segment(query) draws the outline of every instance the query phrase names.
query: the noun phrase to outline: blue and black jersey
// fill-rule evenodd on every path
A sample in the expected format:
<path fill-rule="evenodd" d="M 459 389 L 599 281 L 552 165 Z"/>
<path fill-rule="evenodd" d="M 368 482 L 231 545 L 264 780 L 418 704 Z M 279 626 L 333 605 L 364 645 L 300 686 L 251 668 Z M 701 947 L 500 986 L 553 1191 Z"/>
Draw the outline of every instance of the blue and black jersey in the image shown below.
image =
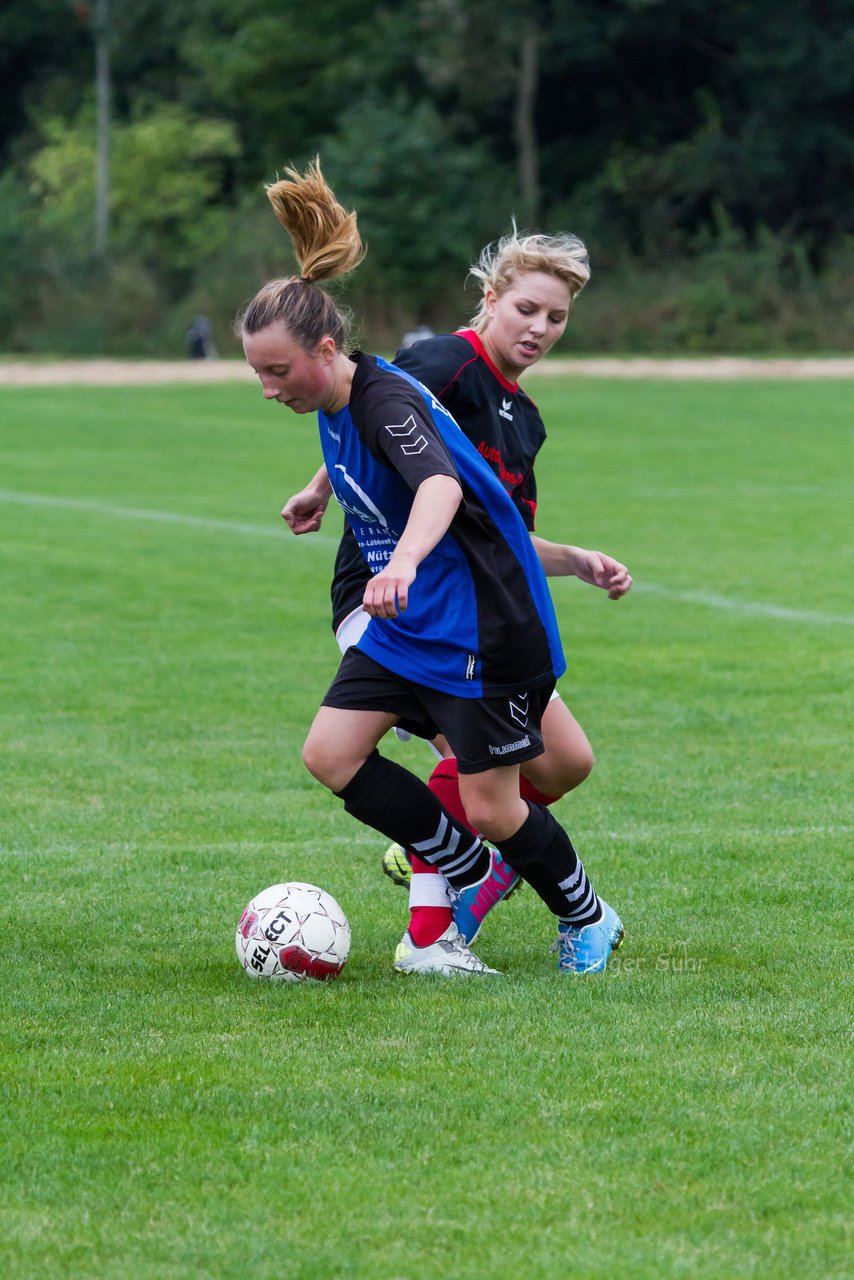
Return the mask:
<path fill-rule="evenodd" d="M 397 352 L 394 363 L 422 383 L 446 407 L 505 488 L 530 532 L 534 532 L 537 498 L 534 462 L 547 434 L 536 406 L 519 385 L 506 380 L 489 358 L 478 335 L 471 330 L 461 330 L 456 333 L 438 335 Z M 360 604 L 369 572 L 356 542 L 347 526 L 337 554 L 331 589 L 333 631 Z"/>
<path fill-rule="evenodd" d="M 406 612 L 391 620 L 372 619 L 357 646 L 381 665 L 409 679 L 457 696 L 476 698 L 507 693 L 559 677 L 566 668 L 547 584 L 523 520 L 486 460 L 472 447 L 446 409 L 415 379 L 380 358 L 358 354 L 349 404 L 335 415 L 318 414 L 322 448 L 330 481 L 369 569 L 376 573 L 386 565 L 408 520 L 415 490 L 431 475 L 455 476 L 463 489 L 463 500 L 447 533 L 419 566 Z"/>

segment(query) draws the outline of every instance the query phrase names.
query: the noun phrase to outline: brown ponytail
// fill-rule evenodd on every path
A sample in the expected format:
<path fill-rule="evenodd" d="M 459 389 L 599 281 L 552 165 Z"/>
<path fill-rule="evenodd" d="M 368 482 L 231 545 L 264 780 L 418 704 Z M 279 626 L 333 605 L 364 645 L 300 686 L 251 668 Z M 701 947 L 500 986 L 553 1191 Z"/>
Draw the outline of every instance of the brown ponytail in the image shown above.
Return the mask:
<path fill-rule="evenodd" d="M 286 171 L 288 177 L 267 186 L 266 191 L 276 216 L 290 236 L 301 276 L 267 282 L 239 315 L 235 326 L 239 336 L 258 332 L 277 322 L 284 324 L 295 339 L 307 350 L 313 350 L 324 335 L 332 336 L 338 349 L 344 348 L 347 334 L 347 321 L 328 295 L 314 282 L 344 275 L 357 266 L 365 252 L 358 231 L 355 213 L 346 211 L 338 202 L 323 177 L 318 158 L 302 174 L 290 167 Z"/>

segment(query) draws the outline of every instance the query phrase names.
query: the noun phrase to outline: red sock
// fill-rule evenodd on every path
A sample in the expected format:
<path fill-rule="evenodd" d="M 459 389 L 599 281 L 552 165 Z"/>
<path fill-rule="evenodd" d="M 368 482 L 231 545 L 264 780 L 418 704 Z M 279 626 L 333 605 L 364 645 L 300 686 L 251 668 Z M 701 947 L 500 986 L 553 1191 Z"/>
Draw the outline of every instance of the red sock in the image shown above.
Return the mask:
<path fill-rule="evenodd" d="M 450 908 L 428 906 L 411 908 L 408 930 L 414 944 L 418 947 L 426 947 L 435 942 L 447 929 L 453 920 L 452 912 Z"/>
<path fill-rule="evenodd" d="M 465 813 L 460 796 L 457 763 L 455 759 L 449 758 L 439 762 L 429 780 L 429 787 L 447 810 L 459 821 L 474 833 Z M 416 946 L 423 947 L 430 945 L 441 936 L 452 922 L 453 916 L 451 907 L 433 906 L 414 906 L 410 912 L 409 933 Z M 544 806 L 552 805 L 560 797 L 545 795 L 520 774 L 520 795 L 525 799 Z M 413 875 L 438 874 L 438 868 L 413 856 L 412 861 Z"/>
<path fill-rule="evenodd" d="M 546 806 L 548 806 L 556 802 L 561 797 L 547 795 L 541 792 L 530 782 L 525 777 L 520 774 L 520 794 L 523 799 Z"/>
<path fill-rule="evenodd" d="M 448 811 L 474 834 L 474 830 L 468 821 L 460 796 L 457 762 L 453 757 L 439 761 L 428 782 L 429 787 Z M 546 794 L 538 790 L 530 781 L 520 774 L 520 795 L 524 799 L 547 806 L 556 802 L 561 797 Z"/>
<path fill-rule="evenodd" d="M 410 913 L 409 933 L 416 946 L 423 947 L 432 944 L 446 931 L 453 919 L 452 909 L 447 906 L 413 906 Z M 466 817 L 459 794 L 457 762 L 454 758 L 440 760 L 427 783 L 430 789 L 449 812 L 469 829 L 473 831 Z M 412 855 L 412 875 L 438 874 L 438 868 Z"/>
<path fill-rule="evenodd" d="M 438 763 L 428 781 L 429 788 L 453 817 L 466 826 L 468 830 L 475 834 L 474 829 L 468 821 L 460 796 L 457 762 L 455 758 L 445 758 Z"/>

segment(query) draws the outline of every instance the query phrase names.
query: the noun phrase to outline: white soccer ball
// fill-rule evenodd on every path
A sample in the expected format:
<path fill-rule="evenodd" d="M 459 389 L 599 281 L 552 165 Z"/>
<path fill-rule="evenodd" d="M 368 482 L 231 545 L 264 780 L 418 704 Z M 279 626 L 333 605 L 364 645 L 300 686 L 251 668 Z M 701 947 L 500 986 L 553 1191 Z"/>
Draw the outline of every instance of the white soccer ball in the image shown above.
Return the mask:
<path fill-rule="evenodd" d="M 277 982 L 294 982 L 309 979 L 328 981 L 335 978 L 345 965 L 350 950 L 350 927 L 342 909 L 332 896 L 316 886 L 299 882 L 275 884 L 258 894 L 247 904 L 236 929 L 236 948 L 238 957 L 246 973 L 253 978 L 264 978 Z"/>

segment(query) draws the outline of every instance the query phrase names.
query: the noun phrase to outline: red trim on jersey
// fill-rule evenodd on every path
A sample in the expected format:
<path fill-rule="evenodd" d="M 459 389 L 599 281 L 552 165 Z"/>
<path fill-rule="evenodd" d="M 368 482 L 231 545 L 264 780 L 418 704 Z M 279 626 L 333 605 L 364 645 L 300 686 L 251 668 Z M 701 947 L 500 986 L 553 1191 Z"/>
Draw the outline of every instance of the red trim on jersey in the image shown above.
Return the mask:
<path fill-rule="evenodd" d="M 448 389 L 460 376 L 463 370 L 469 365 L 475 362 L 477 354 L 464 361 L 441 390 L 436 394 L 436 398 L 441 400 L 441 396 L 445 394 Z"/>
<path fill-rule="evenodd" d="M 460 329 L 455 332 L 467 340 L 503 387 L 514 394 L 519 392 L 519 382 L 510 382 L 497 368 L 489 356 L 480 337 L 473 329 Z"/>

